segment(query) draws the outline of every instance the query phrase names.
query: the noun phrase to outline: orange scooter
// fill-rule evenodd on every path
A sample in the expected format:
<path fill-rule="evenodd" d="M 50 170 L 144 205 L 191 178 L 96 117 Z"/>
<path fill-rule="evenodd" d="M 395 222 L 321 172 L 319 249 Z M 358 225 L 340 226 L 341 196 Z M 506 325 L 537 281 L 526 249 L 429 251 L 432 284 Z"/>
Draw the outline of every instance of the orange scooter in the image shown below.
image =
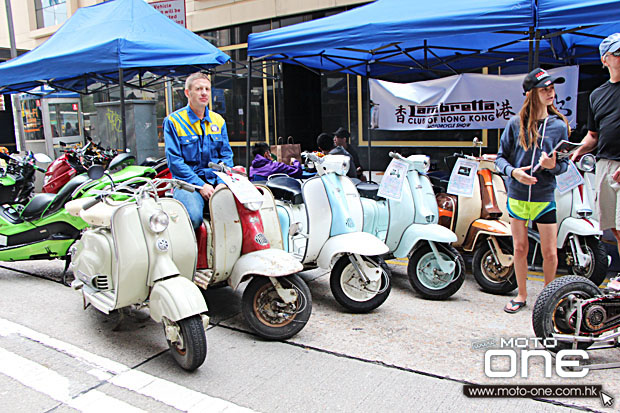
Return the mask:
<path fill-rule="evenodd" d="M 473 253 L 472 266 L 474 277 L 483 290 L 495 294 L 505 294 L 517 288 L 514 274 L 512 236 L 506 206 L 507 191 L 503 180 L 495 171 L 494 156 L 487 155 L 476 157 L 459 154 L 446 158 L 446 164 L 454 164 L 459 157 L 478 163 L 477 180 L 473 186 L 473 196 L 454 195 L 446 193 L 448 180 L 435 177 L 431 178 L 437 194 L 436 197 L 439 209 L 439 223 L 456 233 L 458 240 L 451 245 L 466 253 Z"/>

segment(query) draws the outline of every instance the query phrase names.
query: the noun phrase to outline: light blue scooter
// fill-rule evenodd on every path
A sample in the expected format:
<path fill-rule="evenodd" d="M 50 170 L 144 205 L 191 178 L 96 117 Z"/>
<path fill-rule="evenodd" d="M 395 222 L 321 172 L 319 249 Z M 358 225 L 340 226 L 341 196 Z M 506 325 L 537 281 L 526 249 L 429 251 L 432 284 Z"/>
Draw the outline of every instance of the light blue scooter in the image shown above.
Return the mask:
<path fill-rule="evenodd" d="M 379 185 L 370 183 L 360 183 L 357 187 L 362 199 L 364 218 L 363 231 L 375 235 L 387 244 L 391 256 L 398 258 L 409 258 L 407 271 L 411 286 L 425 298 L 439 300 L 452 296 L 463 285 L 465 269 L 463 257 L 449 244 L 457 240 L 456 234 L 443 226 L 438 225 L 438 207 L 430 181 L 426 174 L 429 167 L 429 158 L 425 155 L 413 155 L 406 158 L 397 153 L 390 152 L 389 156 L 407 164 L 406 176 L 402 185 L 400 201 L 377 197 Z M 384 177 L 393 172 L 389 165 Z"/>
<path fill-rule="evenodd" d="M 390 269 L 380 257 L 388 252 L 388 247 L 375 236 L 362 232 L 363 212 L 360 197 L 353 182 L 347 176 L 349 158 L 342 155 L 330 155 L 320 158 L 314 154 L 305 154 L 308 159 L 313 162 L 317 170 L 317 176 L 302 183 L 287 176 L 271 176 L 266 184 L 276 199 L 276 206 L 284 240 L 284 250 L 293 254 L 308 268 L 318 267 L 331 270 L 330 286 L 335 299 L 348 310 L 359 313 L 370 311 L 380 306 L 387 298 L 391 290 Z"/>

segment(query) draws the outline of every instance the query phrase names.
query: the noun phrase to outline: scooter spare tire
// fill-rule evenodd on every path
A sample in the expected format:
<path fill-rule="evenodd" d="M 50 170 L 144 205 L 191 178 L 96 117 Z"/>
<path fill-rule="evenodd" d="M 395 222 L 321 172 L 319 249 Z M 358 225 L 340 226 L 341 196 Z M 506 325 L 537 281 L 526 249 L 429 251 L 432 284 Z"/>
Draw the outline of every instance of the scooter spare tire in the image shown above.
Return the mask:
<path fill-rule="evenodd" d="M 608 267 L 607 254 L 603 244 L 599 239 L 593 236 L 583 238 L 585 237 L 578 237 L 583 252 L 588 254 L 591 260 L 590 265 L 584 268 L 576 265 L 571 267 L 572 273 L 578 275 L 582 276 L 588 279 L 598 286 L 602 284 L 606 278 Z"/>
<path fill-rule="evenodd" d="M 436 257 L 429 245 L 426 244 L 416 250 L 412 255 L 409 260 L 407 271 L 410 282 L 413 288 L 424 298 L 434 300 L 443 300 L 448 298 L 458 291 L 464 282 L 465 267 L 464 262 L 462 257 L 455 248 L 449 245 L 436 243 L 439 253 L 443 259 L 455 262 L 455 274 L 443 274 L 437 275 L 440 270 Z"/>
<path fill-rule="evenodd" d="M 569 317 L 573 312 L 571 296 L 583 299 L 591 298 L 601 294 L 601 292 L 597 286 L 589 280 L 583 277 L 574 275 L 567 275 L 556 279 L 545 287 L 537 298 L 533 311 L 532 318 L 533 328 L 536 336 L 544 340 L 552 337 L 553 333 L 566 334 L 575 334 L 575 328 L 570 324 Z M 568 349 L 572 348 L 572 343 L 563 341 L 558 341 L 555 347 L 548 347 L 548 350 L 556 352 L 564 349 Z M 582 342 L 578 342 L 578 349 L 586 349 L 593 343 Z"/>
<path fill-rule="evenodd" d="M 375 309 L 385 302 L 391 291 L 391 272 L 388 266 L 382 258 L 378 257 L 362 257 L 371 268 L 381 267 L 382 273 L 381 278 L 375 282 L 369 282 L 367 285 L 357 272 L 349 257 L 346 253 L 338 259 L 331 272 L 330 279 L 330 287 L 336 301 L 348 310 L 355 313 L 365 313 Z"/>
<path fill-rule="evenodd" d="M 207 350 L 207 343 L 205 331 L 202 320 L 201 315 L 196 315 L 180 320 L 176 323 L 170 322 L 172 324 L 177 324 L 180 329 L 180 336 L 178 341 L 174 342 L 168 342 L 172 356 L 177 363 L 184 369 L 188 371 L 193 371 L 202 365 L 206 358 Z"/>
<path fill-rule="evenodd" d="M 484 291 L 494 294 L 506 294 L 517 288 L 516 276 L 514 270 L 514 265 L 507 268 L 496 262 L 493 254 L 487 241 L 485 239 L 474 251 L 472 262 L 473 275 L 477 282 Z M 512 245 L 508 245 L 509 243 L 502 240 L 497 240 L 503 252 L 513 254 Z"/>
<path fill-rule="evenodd" d="M 306 284 L 299 276 L 294 274 L 277 278 L 284 289 L 294 288 L 297 293 L 297 300 L 289 304 L 280 297 L 269 278 L 260 276 L 253 277 L 246 287 L 242 297 L 242 312 L 249 325 L 260 337 L 271 340 L 285 340 L 295 335 L 305 327 L 312 311 L 312 300 L 310 291 Z"/>

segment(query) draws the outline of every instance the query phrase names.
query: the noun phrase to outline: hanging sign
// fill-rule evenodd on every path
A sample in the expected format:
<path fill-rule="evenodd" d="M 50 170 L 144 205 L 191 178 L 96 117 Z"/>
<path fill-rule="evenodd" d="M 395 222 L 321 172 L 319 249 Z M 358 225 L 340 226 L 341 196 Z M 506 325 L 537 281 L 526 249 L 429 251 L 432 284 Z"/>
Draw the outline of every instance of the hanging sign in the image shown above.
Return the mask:
<path fill-rule="evenodd" d="M 186 19 L 185 0 L 162 0 L 164 1 L 151 2 L 150 5 L 170 19 L 184 27 L 186 27 Z"/>
<path fill-rule="evenodd" d="M 476 181 L 478 166 L 479 163 L 477 161 L 460 158 L 458 158 L 452 170 L 449 181 L 447 191 L 449 194 L 465 196 L 466 197 L 472 197 L 474 192 L 474 186 L 477 182 Z"/>
<path fill-rule="evenodd" d="M 488 75 L 468 73 L 439 79 L 405 84 L 369 79 L 371 98 L 371 128 L 383 130 L 426 130 L 491 129 L 504 128 L 508 120 L 520 110 L 525 98 L 522 86 L 524 74 L 514 75 Z M 555 106 L 569 121 L 570 125 L 574 127 L 576 123 L 577 90 L 579 69 L 576 65 L 548 70 L 551 75 L 564 77 L 566 82 L 562 84 L 555 84 L 556 95 Z"/>
<path fill-rule="evenodd" d="M 392 159 L 381 181 L 378 191 L 378 196 L 379 196 L 397 201 L 401 201 L 403 184 L 404 184 L 408 168 L 408 164 L 398 159 Z"/>

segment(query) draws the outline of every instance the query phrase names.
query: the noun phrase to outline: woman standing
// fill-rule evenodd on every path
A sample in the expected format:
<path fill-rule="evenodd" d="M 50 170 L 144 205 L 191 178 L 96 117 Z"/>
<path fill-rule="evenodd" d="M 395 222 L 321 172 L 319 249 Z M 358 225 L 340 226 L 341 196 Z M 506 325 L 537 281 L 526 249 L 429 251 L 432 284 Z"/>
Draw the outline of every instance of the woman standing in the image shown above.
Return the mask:
<path fill-rule="evenodd" d="M 558 161 L 553 149 L 560 140 L 567 139 L 570 132 L 567 119 L 554 107 L 555 92 L 554 83 L 564 83 L 564 77 L 553 77 L 540 67 L 527 74 L 523 82 L 523 88 L 526 93 L 526 99 L 518 115 L 510 119 L 501 137 L 500 146 L 496 161 L 497 170 L 508 176 L 508 210 L 510 217 L 514 251 L 514 265 L 518 288 L 518 295 L 507 304 L 503 311 L 514 314 L 526 305 L 527 289 L 528 221 L 536 223 L 540 235 L 545 286 L 555 278 L 557 267 L 557 229 L 555 195 L 555 176 L 566 171 L 569 163 L 566 159 Z"/>

